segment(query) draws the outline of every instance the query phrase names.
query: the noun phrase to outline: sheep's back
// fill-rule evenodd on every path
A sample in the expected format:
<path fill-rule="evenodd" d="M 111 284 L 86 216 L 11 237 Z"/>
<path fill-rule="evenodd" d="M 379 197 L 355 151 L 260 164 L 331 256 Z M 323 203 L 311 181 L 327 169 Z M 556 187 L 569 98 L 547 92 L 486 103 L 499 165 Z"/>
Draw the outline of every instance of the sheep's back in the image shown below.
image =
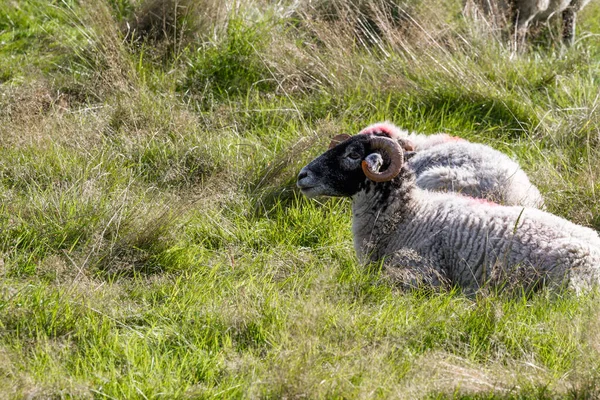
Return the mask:
<path fill-rule="evenodd" d="M 488 146 L 464 141 L 454 141 L 440 144 L 419 152 L 408 161 L 408 166 L 414 171 L 417 178 L 416 182 L 418 187 L 429 190 L 458 192 L 469 196 L 486 199 L 508 205 L 519 205 L 529 207 L 540 208 L 544 207 L 543 199 L 538 189 L 532 184 L 527 176 L 517 163 L 504 154 Z"/>

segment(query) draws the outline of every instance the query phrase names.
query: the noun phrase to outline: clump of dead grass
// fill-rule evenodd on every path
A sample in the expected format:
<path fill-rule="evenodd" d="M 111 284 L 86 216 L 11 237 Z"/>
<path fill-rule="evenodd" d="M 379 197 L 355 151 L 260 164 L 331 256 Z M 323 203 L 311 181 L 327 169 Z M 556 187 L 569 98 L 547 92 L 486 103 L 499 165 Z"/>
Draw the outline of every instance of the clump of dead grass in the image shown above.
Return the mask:
<path fill-rule="evenodd" d="M 193 41 L 201 41 L 210 38 L 220 29 L 226 21 L 227 9 L 231 5 L 226 2 L 211 0 L 196 1 L 186 0 L 148 0 L 141 3 L 133 13 L 132 18 L 124 23 L 123 27 L 125 38 L 129 43 L 150 42 L 149 50 L 165 54 L 169 52 L 177 54 Z"/>

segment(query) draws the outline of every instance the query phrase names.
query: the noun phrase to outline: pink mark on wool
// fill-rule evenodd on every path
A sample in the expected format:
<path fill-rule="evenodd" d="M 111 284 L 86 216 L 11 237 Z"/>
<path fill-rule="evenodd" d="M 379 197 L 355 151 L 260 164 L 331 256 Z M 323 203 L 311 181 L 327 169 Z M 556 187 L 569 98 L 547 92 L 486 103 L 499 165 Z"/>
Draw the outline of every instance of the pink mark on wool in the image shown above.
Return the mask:
<path fill-rule="evenodd" d="M 501 205 L 490 200 L 480 198 L 476 198 L 469 196 L 464 195 L 469 199 L 469 200 L 475 204 L 482 204 L 494 207 L 499 206 Z"/>
<path fill-rule="evenodd" d="M 403 136 L 399 128 L 392 124 L 388 122 L 379 123 L 373 124 L 365 128 L 358 133 L 361 134 L 382 134 L 388 137 L 393 139 L 397 139 Z"/>
<path fill-rule="evenodd" d="M 462 141 L 464 141 L 466 140 L 462 138 L 457 136 L 451 136 L 447 134 L 443 134 L 445 135 L 444 142 Z"/>

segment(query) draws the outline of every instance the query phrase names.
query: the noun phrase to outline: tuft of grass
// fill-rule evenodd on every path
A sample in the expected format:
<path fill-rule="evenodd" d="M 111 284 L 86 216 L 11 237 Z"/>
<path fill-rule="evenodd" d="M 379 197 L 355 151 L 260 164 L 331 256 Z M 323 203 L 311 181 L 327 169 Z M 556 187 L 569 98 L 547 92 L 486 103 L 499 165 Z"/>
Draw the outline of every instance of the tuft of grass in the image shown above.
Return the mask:
<path fill-rule="evenodd" d="M 228 20 L 226 31 L 220 42 L 213 45 L 207 44 L 203 48 L 199 48 L 189 61 L 189 66 L 185 80 L 182 84 L 180 90 L 201 100 L 215 96 L 219 98 L 226 98 L 230 96 L 243 96 L 251 89 L 258 91 L 272 91 L 276 86 L 268 67 L 260 54 L 270 44 L 263 39 L 268 29 L 267 23 L 249 23 L 240 16 L 234 16 Z"/>

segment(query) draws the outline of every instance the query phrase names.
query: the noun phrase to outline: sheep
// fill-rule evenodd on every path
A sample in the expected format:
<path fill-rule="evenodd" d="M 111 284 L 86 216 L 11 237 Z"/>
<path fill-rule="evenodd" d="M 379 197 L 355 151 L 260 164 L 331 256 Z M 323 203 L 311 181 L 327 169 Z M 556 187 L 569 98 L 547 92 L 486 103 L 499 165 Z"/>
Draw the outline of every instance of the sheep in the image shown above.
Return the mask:
<path fill-rule="evenodd" d="M 372 124 L 359 132 L 362 134 L 382 134 L 398 140 L 405 150 L 413 150 L 418 152 L 407 161 L 408 165 L 416 174 L 416 183 L 420 188 L 441 191 L 456 191 L 470 196 L 489 200 L 507 205 L 519 205 L 543 209 L 544 205 L 543 197 L 519 165 L 504 154 L 486 145 L 469 142 L 458 137 L 442 134 L 426 135 L 407 132 L 388 122 Z M 339 139 L 344 139 L 350 136 L 339 135 Z"/>
<path fill-rule="evenodd" d="M 484 12 L 489 15 L 501 15 L 505 16 L 513 14 L 514 28 L 516 32 L 517 44 L 521 45 L 524 41 L 530 24 L 535 21 L 546 21 L 551 17 L 562 13 L 563 27 L 562 41 L 567 45 L 572 45 L 575 37 L 576 14 L 588 4 L 591 0 L 477 0 Z"/>
<path fill-rule="evenodd" d="M 335 145 L 302 168 L 297 178 L 297 186 L 306 197 L 321 196 L 348 197 L 352 199 L 352 227 L 355 251 L 362 262 L 382 262 L 385 270 L 402 279 L 402 285 L 410 287 L 423 284 L 438 287 L 449 284 L 462 288 L 467 293 L 473 293 L 487 283 L 494 284 L 503 279 L 516 280 L 528 290 L 544 286 L 567 286 L 579 292 L 598 283 L 600 260 L 600 239 L 595 231 L 538 209 L 502 205 L 452 192 L 433 192 L 416 186 L 415 174 L 404 161 L 405 153 L 398 141 L 381 134 L 364 134 L 353 136 Z"/>

